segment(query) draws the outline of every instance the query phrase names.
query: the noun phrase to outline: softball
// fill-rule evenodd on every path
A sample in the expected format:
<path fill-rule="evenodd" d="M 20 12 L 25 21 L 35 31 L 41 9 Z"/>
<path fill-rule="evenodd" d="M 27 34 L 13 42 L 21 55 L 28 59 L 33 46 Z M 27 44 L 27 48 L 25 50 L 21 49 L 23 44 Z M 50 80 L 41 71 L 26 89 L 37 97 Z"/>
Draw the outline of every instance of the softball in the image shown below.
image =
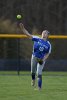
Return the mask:
<path fill-rule="evenodd" d="M 23 17 L 21 15 L 17 15 L 17 19 L 21 19 Z"/>

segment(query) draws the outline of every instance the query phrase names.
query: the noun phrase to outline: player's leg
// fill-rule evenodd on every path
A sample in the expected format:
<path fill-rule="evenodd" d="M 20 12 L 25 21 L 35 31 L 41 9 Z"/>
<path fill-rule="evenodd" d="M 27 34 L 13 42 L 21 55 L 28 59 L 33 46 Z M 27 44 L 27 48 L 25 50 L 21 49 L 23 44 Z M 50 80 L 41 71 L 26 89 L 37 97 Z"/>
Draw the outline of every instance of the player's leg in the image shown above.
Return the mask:
<path fill-rule="evenodd" d="M 38 85 L 38 89 L 41 89 L 42 87 L 42 72 L 45 62 L 41 65 L 38 63 L 37 66 L 37 75 Z"/>
<path fill-rule="evenodd" d="M 31 61 L 31 72 L 32 80 L 31 85 L 34 86 L 35 84 L 35 80 L 36 70 L 37 64 L 37 60 L 35 56 L 32 56 Z"/>

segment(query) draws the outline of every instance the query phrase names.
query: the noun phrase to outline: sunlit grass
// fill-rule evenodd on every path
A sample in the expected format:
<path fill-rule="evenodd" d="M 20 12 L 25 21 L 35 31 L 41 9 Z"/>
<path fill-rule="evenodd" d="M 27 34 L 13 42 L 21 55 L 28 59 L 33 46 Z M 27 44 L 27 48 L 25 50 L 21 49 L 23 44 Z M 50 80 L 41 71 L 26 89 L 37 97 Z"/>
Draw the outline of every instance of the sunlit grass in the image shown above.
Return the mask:
<path fill-rule="evenodd" d="M 33 87 L 32 87 L 30 83 L 31 83 L 31 77 L 30 72 L 20 72 L 20 73 L 19 77 L 16 72 L 12 72 L 12 76 L 10 73 L 10 75 L 6 74 L 6 71 L 5 74 L 1 75 L 3 74 L 1 72 L 0 79 L 0 100 L 66 100 L 67 98 L 67 73 L 65 72 L 43 72 L 44 76 L 43 74 L 43 83 L 42 90 L 40 91 L 35 91 Z M 9 73 L 8 71 L 7 73 Z"/>

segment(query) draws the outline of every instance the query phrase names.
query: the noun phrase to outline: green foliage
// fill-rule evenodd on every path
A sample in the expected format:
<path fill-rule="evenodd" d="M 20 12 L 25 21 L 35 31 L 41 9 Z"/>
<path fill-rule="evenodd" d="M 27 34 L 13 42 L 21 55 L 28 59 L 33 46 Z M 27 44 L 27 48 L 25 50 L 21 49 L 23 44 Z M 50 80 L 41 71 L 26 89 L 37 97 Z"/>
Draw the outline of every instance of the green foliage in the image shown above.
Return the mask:
<path fill-rule="evenodd" d="M 0 34 L 15 34 L 17 31 L 17 27 L 18 29 L 17 24 L 16 22 L 13 22 L 9 19 L 2 19 L 1 17 L 0 22 Z"/>

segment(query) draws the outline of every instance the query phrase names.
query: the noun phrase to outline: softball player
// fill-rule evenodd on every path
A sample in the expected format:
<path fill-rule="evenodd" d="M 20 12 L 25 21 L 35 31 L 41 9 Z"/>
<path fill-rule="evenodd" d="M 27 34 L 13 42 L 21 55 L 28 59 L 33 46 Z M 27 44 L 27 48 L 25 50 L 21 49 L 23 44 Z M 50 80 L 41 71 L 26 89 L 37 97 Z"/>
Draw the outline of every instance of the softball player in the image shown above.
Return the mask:
<path fill-rule="evenodd" d="M 46 60 L 50 54 L 51 52 L 51 45 L 49 41 L 47 40 L 49 35 L 49 32 L 46 30 L 45 29 L 42 33 L 42 37 L 40 38 L 36 36 L 34 36 L 30 34 L 29 33 L 24 27 L 22 23 L 20 23 L 20 27 L 24 34 L 25 34 L 31 39 L 32 39 L 33 42 L 34 40 L 33 51 L 31 61 L 31 68 L 32 80 L 31 85 L 34 86 L 35 84 L 35 79 L 36 71 L 37 69 L 37 73 L 38 85 L 38 89 L 41 90 L 42 86 L 42 71 Z"/>

